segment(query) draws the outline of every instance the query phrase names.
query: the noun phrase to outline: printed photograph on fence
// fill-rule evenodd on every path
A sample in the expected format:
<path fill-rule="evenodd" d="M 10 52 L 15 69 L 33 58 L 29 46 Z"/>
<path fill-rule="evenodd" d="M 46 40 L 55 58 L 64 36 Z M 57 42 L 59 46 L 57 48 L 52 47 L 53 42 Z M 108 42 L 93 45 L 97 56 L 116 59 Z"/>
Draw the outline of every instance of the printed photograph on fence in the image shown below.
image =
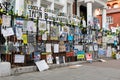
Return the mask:
<path fill-rule="evenodd" d="M 74 29 L 75 28 L 71 27 L 69 29 L 69 34 L 74 34 Z"/>
<path fill-rule="evenodd" d="M 59 27 L 55 26 L 51 26 L 50 33 L 50 39 L 53 40 L 58 40 L 59 32 Z"/>
<path fill-rule="evenodd" d="M 52 64 L 53 62 L 53 58 L 51 54 L 47 54 L 49 55 L 46 55 L 46 59 L 48 64 Z"/>
<path fill-rule="evenodd" d="M 60 32 L 60 40 L 62 41 L 66 41 L 67 39 L 67 35 L 69 34 L 62 32 Z"/>
<path fill-rule="evenodd" d="M 22 28 L 20 28 L 16 27 L 16 36 L 18 40 L 22 40 L 22 34 L 23 36 Z"/>
<path fill-rule="evenodd" d="M 75 27 L 75 34 L 79 34 L 79 27 Z"/>
<path fill-rule="evenodd" d="M 40 53 L 41 52 L 37 51 L 35 52 L 34 53 L 34 60 L 35 62 L 40 60 L 41 56 L 40 57 Z"/>

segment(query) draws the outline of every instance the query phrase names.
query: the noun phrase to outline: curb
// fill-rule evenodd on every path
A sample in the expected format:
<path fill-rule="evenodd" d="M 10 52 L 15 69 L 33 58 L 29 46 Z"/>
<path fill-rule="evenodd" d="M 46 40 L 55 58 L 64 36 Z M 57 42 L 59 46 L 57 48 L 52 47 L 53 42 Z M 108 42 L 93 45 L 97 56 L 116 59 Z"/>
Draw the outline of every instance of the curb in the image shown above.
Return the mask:
<path fill-rule="evenodd" d="M 27 66 L 23 67 L 13 68 L 11 70 L 11 75 L 17 75 L 25 73 L 35 72 L 39 70 L 38 69 L 37 66 Z M 79 64 L 90 63 L 89 61 L 77 61 L 73 62 L 69 62 L 60 64 L 48 64 L 49 68 L 48 70 L 55 69 L 55 68 L 59 68 L 69 66 L 75 65 Z M 99 62 L 99 58 L 98 60 L 93 60 L 92 63 L 95 62 Z M 109 61 L 109 58 L 108 59 Z M 110 57 L 110 59 L 111 59 L 111 58 Z"/>
<path fill-rule="evenodd" d="M 38 71 L 38 70 L 37 66 L 27 66 L 23 67 L 13 68 L 11 70 L 11 75 L 16 75 L 26 73 L 34 72 Z M 49 64 L 49 70 L 53 69 L 58 68 L 69 66 L 79 64 L 86 63 L 88 61 L 77 61 L 75 62 L 71 62 L 60 64 Z"/>

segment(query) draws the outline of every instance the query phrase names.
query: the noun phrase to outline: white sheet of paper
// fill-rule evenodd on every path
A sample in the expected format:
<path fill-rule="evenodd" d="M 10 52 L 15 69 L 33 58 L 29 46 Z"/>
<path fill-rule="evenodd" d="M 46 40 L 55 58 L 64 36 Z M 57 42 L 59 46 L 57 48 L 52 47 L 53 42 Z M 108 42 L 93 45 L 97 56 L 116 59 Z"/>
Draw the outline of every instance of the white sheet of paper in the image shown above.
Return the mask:
<path fill-rule="evenodd" d="M 98 45 L 94 45 L 94 51 L 98 51 Z"/>
<path fill-rule="evenodd" d="M 114 31 L 116 33 L 117 28 L 111 27 L 113 33 Z"/>
<path fill-rule="evenodd" d="M 11 17 L 6 15 L 3 15 L 2 18 L 2 26 L 5 26 L 10 27 L 10 25 Z"/>
<path fill-rule="evenodd" d="M 83 24 L 83 27 L 86 27 L 86 21 L 84 20 L 82 20 Z"/>
<path fill-rule="evenodd" d="M 58 53 L 59 51 L 59 44 L 54 44 L 54 53 Z"/>
<path fill-rule="evenodd" d="M 50 32 L 50 24 L 47 24 L 47 28 L 49 34 Z"/>
<path fill-rule="evenodd" d="M 108 40 L 108 38 L 106 37 L 102 37 L 103 44 L 104 42 L 105 44 Z"/>
<path fill-rule="evenodd" d="M 46 44 L 46 52 L 51 52 L 51 44 Z"/>
<path fill-rule="evenodd" d="M 27 31 L 33 31 L 34 26 L 34 22 L 32 21 L 28 21 L 27 24 Z"/>
<path fill-rule="evenodd" d="M 22 40 L 22 28 L 16 28 L 16 35 L 18 40 Z"/>
<path fill-rule="evenodd" d="M 36 23 L 34 21 L 33 26 L 33 32 L 37 32 L 36 27 Z"/>
<path fill-rule="evenodd" d="M 93 51 L 93 46 L 90 45 L 89 47 L 89 51 Z"/>
<path fill-rule="evenodd" d="M 37 66 L 39 70 L 39 71 L 43 71 L 49 69 L 49 67 L 45 61 L 46 60 L 43 60 L 39 61 L 35 62 L 35 63 Z"/>
<path fill-rule="evenodd" d="M 47 33 L 44 33 L 42 36 L 42 40 L 47 40 Z"/>
<path fill-rule="evenodd" d="M 79 50 L 80 51 L 84 50 L 83 49 L 83 45 L 75 45 L 74 48 Z"/>
<path fill-rule="evenodd" d="M 2 32 L 3 36 L 9 36 L 14 35 L 13 29 L 11 28 L 5 28 L 7 29 L 2 29 Z"/>
<path fill-rule="evenodd" d="M 25 57 L 26 56 L 22 55 L 16 54 L 15 57 L 14 62 L 17 63 L 24 63 Z"/>
<path fill-rule="evenodd" d="M 106 57 L 111 57 L 112 55 L 112 50 L 111 46 L 108 46 L 107 48 L 107 52 Z"/>

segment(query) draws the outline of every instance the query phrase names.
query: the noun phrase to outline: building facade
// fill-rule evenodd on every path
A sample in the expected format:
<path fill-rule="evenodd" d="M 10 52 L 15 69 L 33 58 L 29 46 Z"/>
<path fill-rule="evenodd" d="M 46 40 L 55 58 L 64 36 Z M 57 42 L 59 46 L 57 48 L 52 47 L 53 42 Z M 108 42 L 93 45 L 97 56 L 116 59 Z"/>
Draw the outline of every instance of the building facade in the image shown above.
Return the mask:
<path fill-rule="evenodd" d="M 88 25 L 88 23 L 91 19 L 92 17 L 96 17 L 97 13 L 95 12 L 98 8 L 102 10 L 102 18 L 103 16 L 102 21 L 102 26 L 105 26 L 106 22 L 106 7 L 107 9 L 106 4 L 106 0 L 16 0 L 15 5 L 16 5 L 15 8 L 15 12 L 21 14 L 22 14 L 23 11 L 25 11 L 25 6 L 26 4 L 37 5 L 39 8 L 40 6 L 45 8 L 50 9 L 57 12 L 62 12 L 70 16 L 73 15 L 73 14 L 79 16 L 77 17 L 81 17 L 84 16 L 87 22 Z"/>
<path fill-rule="evenodd" d="M 91 29 L 91 27 L 86 27 L 90 25 L 90 21 L 92 25 L 93 23 L 93 17 L 96 17 L 96 13 L 95 10 L 99 8 L 102 10 L 102 22 L 103 27 L 105 27 L 106 21 L 106 5 L 105 0 L 55 0 L 10 0 L 8 1 L 12 4 L 6 8 L 9 8 L 5 9 L 4 4 L 0 11 L 2 11 L 1 14 L 3 22 L 2 34 L 3 34 L 9 30 L 5 31 L 4 30 L 4 26 L 11 26 L 10 28 L 12 32 L 12 34 L 10 34 L 4 35 L 7 42 L 6 43 L 5 47 L 8 46 L 12 45 L 11 49 L 7 49 L 11 47 L 7 47 L 4 53 L 2 50 L 2 58 L 1 56 L 2 61 L 9 61 L 14 63 L 18 63 L 14 57 L 17 55 L 17 56 L 22 57 L 22 62 L 20 63 L 24 63 L 24 56 L 26 61 L 25 63 L 34 59 L 34 61 L 39 60 L 41 55 L 41 59 L 46 59 L 47 55 L 48 56 L 49 52 L 51 57 L 52 56 L 55 58 L 49 57 L 51 58 L 50 60 L 54 59 L 54 60 L 62 55 L 62 60 L 65 56 L 67 62 L 68 60 L 69 62 L 68 58 L 70 57 L 74 58 L 70 61 L 75 61 L 77 57 L 80 59 L 85 57 L 84 56 L 83 54 L 81 58 L 80 56 L 82 55 L 76 54 L 77 52 L 73 53 L 75 45 L 78 52 L 79 50 L 78 48 L 82 46 L 83 47 L 84 43 L 90 43 L 98 39 L 95 38 L 99 36 L 96 35 L 97 32 Z M 11 8 L 12 8 L 13 5 L 14 14 L 10 14 L 9 12 Z M 85 19 L 84 23 L 82 23 L 83 27 L 79 24 L 81 19 Z M 12 59 L 15 59 L 14 62 L 10 59 L 10 55 L 8 54 L 12 54 Z M 101 40 L 99 38 L 99 44 L 101 44 Z M 3 0 L 0 0 L 0 4 L 1 2 L 3 4 Z M 67 18 L 70 16 L 72 18 Z M 21 54 L 23 55 L 18 55 L 16 54 Z M 5 46 L 0 46 L 1 47 L 5 48 L 3 47 Z M 57 47 L 57 52 L 56 49 L 56 45 Z M 54 53 L 53 50 L 53 46 L 54 48 Z M 4 14 L 3 12 L 5 12 L 5 16 Z M 76 45 L 80 45 L 79 47 Z M 85 52 L 81 53 L 85 54 Z M 60 54 L 56 55 L 56 53 Z M 5 56 L 9 56 L 9 58 L 7 57 Z M 9 10 L 9 11 L 4 10 L 8 10 L 9 9 Z M 60 15 L 58 14 L 61 13 Z M 10 22 L 8 23 L 5 22 Z M 81 49 L 84 50 L 83 48 Z"/>
<path fill-rule="evenodd" d="M 111 0 L 107 2 L 107 14 L 106 21 L 108 25 L 109 28 L 114 27 L 116 27 L 120 25 L 120 16 L 119 18 L 120 12 L 120 1 L 118 0 Z M 101 22 L 102 18 L 101 15 L 102 14 L 98 15 L 98 17 L 102 25 L 102 20 Z"/>
<path fill-rule="evenodd" d="M 53 11 L 65 13 L 65 14 L 70 15 L 72 14 L 72 8 L 73 0 L 16 0 L 15 5 L 16 3 L 15 9 L 16 7 L 15 12 L 18 12 L 19 14 L 23 13 L 21 12 L 25 10 L 25 5 L 32 5 L 40 7 L 43 7 L 47 9 L 53 10 Z M 22 7 L 22 11 L 21 9 Z"/>
<path fill-rule="evenodd" d="M 106 21 L 106 7 L 107 9 L 106 2 L 108 1 L 104 0 L 74 0 L 77 1 L 77 15 L 82 17 L 83 16 L 84 16 L 87 22 L 88 25 L 89 21 L 91 21 L 92 16 L 93 17 L 97 17 L 95 16 L 99 13 L 95 11 L 97 10 L 101 10 L 102 12 L 102 25 L 100 25 L 105 27 Z"/>

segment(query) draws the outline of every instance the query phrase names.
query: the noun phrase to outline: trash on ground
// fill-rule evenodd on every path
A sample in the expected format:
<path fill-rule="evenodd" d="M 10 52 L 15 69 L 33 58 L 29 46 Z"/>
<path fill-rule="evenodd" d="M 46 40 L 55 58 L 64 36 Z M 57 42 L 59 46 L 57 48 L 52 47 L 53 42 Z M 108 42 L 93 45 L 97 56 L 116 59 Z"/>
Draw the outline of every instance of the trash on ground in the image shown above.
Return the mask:
<path fill-rule="evenodd" d="M 107 62 L 107 61 L 103 59 L 99 59 L 100 62 Z"/>
<path fill-rule="evenodd" d="M 68 66 L 69 68 L 74 69 L 78 68 L 84 65 L 71 65 L 73 66 Z"/>

